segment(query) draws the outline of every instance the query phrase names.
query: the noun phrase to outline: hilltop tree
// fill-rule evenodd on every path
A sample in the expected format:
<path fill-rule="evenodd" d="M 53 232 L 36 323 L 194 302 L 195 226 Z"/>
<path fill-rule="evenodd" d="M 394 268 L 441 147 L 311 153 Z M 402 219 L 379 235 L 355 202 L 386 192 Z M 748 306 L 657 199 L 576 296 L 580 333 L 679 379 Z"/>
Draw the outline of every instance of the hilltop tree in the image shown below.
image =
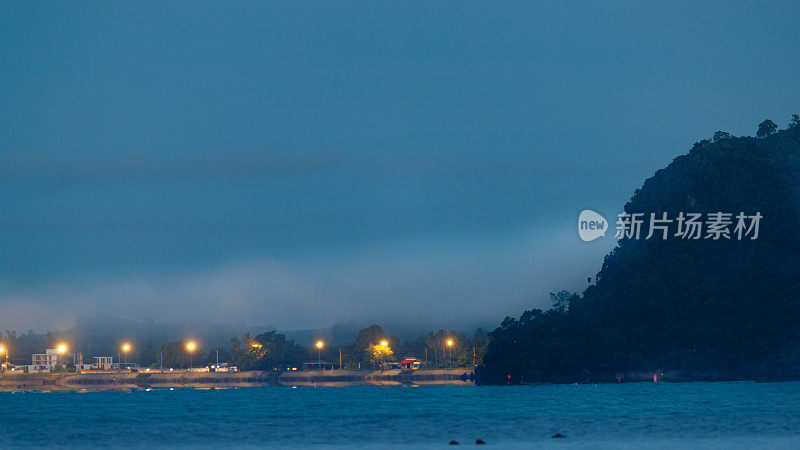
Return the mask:
<path fill-rule="evenodd" d="M 719 142 L 724 140 L 729 139 L 732 137 L 730 133 L 722 131 L 716 131 L 713 136 L 713 138 L 712 138 L 714 142 Z"/>
<path fill-rule="evenodd" d="M 767 119 L 762 122 L 758 125 L 757 136 L 759 138 L 764 138 L 773 134 L 777 131 L 777 125 L 771 120 Z"/>

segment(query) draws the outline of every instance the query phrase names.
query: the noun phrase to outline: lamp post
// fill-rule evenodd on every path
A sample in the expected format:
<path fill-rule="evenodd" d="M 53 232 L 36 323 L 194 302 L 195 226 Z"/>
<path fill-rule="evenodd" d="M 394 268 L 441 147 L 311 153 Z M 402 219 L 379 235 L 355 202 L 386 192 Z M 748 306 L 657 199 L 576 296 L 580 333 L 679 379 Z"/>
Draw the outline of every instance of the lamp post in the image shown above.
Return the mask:
<path fill-rule="evenodd" d="M 123 353 L 124 359 L 124 363 L 127 364 L 127 354 L 130 350 L 131 348 L 129 344 L 128 343 L 124 343 L 121 347 L 121 349 Z"/>
<path fill-rule="evenodd" d="M 452 367 L 452 349 L 454 342 L 452 339 L 448 339 L 446 343 L 450 352 L 450 361 L 449 361 L 451 364 L 450 364 Z"/>
<path fill-rule="evenodd" d="M 5 352 L 5 357 L 6 361 L 5 364 L 5 368 L 8 369 L 8 353 L 6 349 L 2 346 L 0 346 L 0 354 L 4 354 Z"/>
<path fill-rule="evenodd" d="M 194 342 L 191 342 L 187 343 L 186 348 L 190 355 L 190 364 L 189 369 L 191 369 L 193 364 L 193 352 L 194 352 L 196 348 L 196 344 Z"/>
<path fill-rule="evenodd" d="M 63 355 L 65 355 L 67 348 L 66 344 L 61 344 L 57 345 L 57 349 L 58 353 L 62 356 L 61 357 L 60 359 L 59 356 L 56 356 L 56 365 L 59 365 L 60 362 L 63 362 Z"/>
<path fill-rule="evenodd" d="M 316 342 L 316 346 L 318 350 L 318 365 L 320 366 L 320 370 L 322 369 L 321 362 L 321 350 L 324 346 L 324 342 L 321 340 L 320 340 Z"/>

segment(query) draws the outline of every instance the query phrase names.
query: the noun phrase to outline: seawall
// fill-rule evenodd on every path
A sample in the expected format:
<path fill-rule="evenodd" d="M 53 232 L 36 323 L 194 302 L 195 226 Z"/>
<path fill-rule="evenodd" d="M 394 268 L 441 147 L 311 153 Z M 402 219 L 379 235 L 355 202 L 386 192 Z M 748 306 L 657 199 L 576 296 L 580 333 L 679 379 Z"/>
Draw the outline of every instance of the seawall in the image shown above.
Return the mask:
<path fill-rule="evenodd" d="M 277 372 L 199 373 L 178 372 L 160 373 L 136 373 L 122 372 L 118 373 L 45 374 L 24 374 L 4 375 L 0 376 L 0 390 L 70 390 L 135 389 L 181 387 L 238 387 L 279 385 Z"/>
<path fill-rule="evenodd" d="M 270 372 L 253 371 L 229 373 L 190 372 L 142 372 L 59 374 L 0 374 L 0 390 L 95 390 L 118 389 L 175 388 L 218 388 L 264 386 L 346 386 L 371 385 L 474 385 L 474 372 L 469 369 L 440 369 L 438 370 L 420 370 L 410 373 L 398 370 L 382 371 L 340 370 L 283 372 Z"/>
<path fill-rule="evenodd" d="M 398 370 L 373 371 L 363 370 L 340 370 L 283 372 L 280 377 L 280 383 L 284 385 L 301 386 L 336 386 L 397 385 L 459 385 L 463 386 L 474 385 L 474 371 L 467 368 L 459 369 L 423 369 L 410 372 Z"/>

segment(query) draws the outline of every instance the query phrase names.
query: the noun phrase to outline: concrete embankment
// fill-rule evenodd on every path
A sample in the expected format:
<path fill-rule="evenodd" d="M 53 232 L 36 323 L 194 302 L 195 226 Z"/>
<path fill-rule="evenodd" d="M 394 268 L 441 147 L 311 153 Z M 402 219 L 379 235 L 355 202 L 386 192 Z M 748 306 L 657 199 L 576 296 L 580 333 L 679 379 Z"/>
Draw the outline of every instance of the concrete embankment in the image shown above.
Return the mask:
<path fill-rule="evenodd" d="M 284 372 L 280 377 L 280 383 L 284 385 L 303 386 L 343 386 L 378 385 L 474 385 L 474 372 L 470 369 L 462 368 L 460 369 L 442 369 L 418 370 L 411 372 L 397 370 L 375 371 L 353 370 L 310 371 L 290 372 Z"/>
<path fill-rule="evenodd" d="M 158 373 L 93 373 L 71 374 L 21 374 L 0 376 L 0 390 L 69 390 L 136 389 L 178 387 L 192 387 L 196 388 L 264 386 L 279 385 L 278 380 L 279 373 L 274 372 L 255 372 L 221 373 L 196 373 L 180 372 Z"/>
<path fill-rule="evenodd" d="M 439 370 L 419 370 L 411 373 L 398 370 L 384 371 L 330 370 L 326 371 L 264 372 L 255 371 L 231 373 L 185 372 L 113 373 L 51 374 L 8 374 L 0 375 L 0 390 L 94 390 L 117 389 L 175 388 L 186 387 L 195 388 L 267 386 L 346 386 L 369 385 L 472 385 L 474 378 L 473 371 L 468 369 L 443 369 Z"/>

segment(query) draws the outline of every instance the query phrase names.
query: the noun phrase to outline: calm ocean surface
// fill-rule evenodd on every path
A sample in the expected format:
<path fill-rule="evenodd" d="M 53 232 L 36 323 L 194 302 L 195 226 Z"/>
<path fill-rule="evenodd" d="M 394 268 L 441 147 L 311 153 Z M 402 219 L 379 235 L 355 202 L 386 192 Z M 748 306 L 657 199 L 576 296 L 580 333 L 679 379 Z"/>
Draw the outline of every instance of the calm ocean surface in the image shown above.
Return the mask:
<path fill-rule="evenodd" d="M 555 385 L 499 387 L 390 387 L 300 388 L 269 387 L 211 390 L 188 389 L 118 392 L 0 392 L 0 447 L 65 446 L 268 447 L 316 448 L 339 447 L 383 448 L 387 447 L 444 448 L 451 439 L 472 447 L 477 438 L 487 441 L 488 447 L 549 448 L 673 448 L 677 446 L 699 448 L 800 448 L 800 383 L 634 383 L 618 385 Z M 563 439 L 551 439 L 554 432 L 567 436 Z"/>

